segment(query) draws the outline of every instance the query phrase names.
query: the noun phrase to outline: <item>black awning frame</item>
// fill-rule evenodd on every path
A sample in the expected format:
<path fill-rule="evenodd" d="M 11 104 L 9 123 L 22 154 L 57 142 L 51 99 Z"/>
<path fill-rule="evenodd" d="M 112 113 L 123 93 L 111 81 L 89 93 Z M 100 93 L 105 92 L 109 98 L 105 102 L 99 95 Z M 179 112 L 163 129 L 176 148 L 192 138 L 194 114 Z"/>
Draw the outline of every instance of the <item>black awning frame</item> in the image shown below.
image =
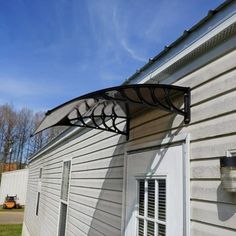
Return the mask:
<path fill-rule="evenodd" d="M 133 85 L 126 85 L 104 89 L 81 96 L 65 103 L 47 112 L 45 117 L 35 133 L 39 132 L 50 127 L 59 126 L 70 126 L 83 127 L 108 131 L 119 134 L 126 135 L 128 140 L 129 134 L 129 128 L 130 120 L 133 116 L 134 109 L 137 112 L 147 108 L 153 109 L 157 108 L 172 113 L 178 114 L 184 117 L 184 123 L 187 124 L 190 122 L 190 88 L 170 85 L 156 84 L 135 84 Z M 54 113 L 61 110 L 65 107 L 71 106 L 69 105 L 72 104 L 71 110 L 65 112 L 59 120 L 54 123 L 52 118 L 49 117 Z M 183 109 L 177 107 L 172 100 L 172 97 L 176 98 L 176 96 L 181 98 L 184 106 Z M 124 131 L 118 127 L 119 123 L 117 119 L 126 121 L 126 126 Z M 106 123 L 111 120 L 111 126 Z M 43 125 L 47 122 L 52 123 L 48 125 Z M 83 114 L 80 110 L 83 105 Z M 158 97 L 161 92 L 162 96 Z M 118 114 L 119 111 L 122 114 Z"/>

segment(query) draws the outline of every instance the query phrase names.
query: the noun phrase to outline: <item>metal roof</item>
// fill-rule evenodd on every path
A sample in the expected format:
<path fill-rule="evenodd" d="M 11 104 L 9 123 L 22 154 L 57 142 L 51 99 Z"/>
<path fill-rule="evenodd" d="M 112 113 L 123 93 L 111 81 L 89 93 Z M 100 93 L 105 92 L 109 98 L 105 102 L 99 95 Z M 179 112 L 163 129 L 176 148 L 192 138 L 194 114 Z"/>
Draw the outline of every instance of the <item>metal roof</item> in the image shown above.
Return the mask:
<path fill-rule="evenodd" d="M 169 45 L 164 47 L 164 50 L 163 50 L 153 58 L 150 58 L 148 62 L 144 66 L 139 69 L 131 76 L 126 80 L 125 80 L 123 84 L 127 84 L 133 80 L 134 79 L 143 71 L 150 67 L 153 63 L 157 61 L 165 55 L 172 49 L 178 45 L 192 33 L 198 29 L 202 26 L 208 21 L 216 14 L 219 12 L 231 3 L 232 3 L 236 0 L 227 0 L 224 2 L 216 8 L 212 10 L 210 10 L 206 16 L 193 26 L 189 29 L 184 31 L 183 34 L 172 43 Z"/>

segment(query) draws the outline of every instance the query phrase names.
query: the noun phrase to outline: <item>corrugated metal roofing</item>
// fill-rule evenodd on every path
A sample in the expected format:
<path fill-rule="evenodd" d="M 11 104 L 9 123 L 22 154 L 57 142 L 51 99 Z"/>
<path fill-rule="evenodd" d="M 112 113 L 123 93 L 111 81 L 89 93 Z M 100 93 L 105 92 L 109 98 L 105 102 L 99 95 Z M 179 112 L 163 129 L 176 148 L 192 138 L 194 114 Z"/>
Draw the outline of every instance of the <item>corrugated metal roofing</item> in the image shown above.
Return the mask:
<path fill-rule="evenodd" d="M 193 32 L 200 28 L 202 26 L 208 21 L 216 14 L 231 3 L 235 1 L 236 0 L 227 0 L 213 10 L 210 10 L 207 15 L 196 24 L 192 27 L 189 29 L 184 31 L 183 34 L 172 43 L 169 45 L 164 47 L 164 50 L 163 50 L 153 58 L 150 58 L 148 62 L 144 66 L 139 69 L 123 83 L 124 85 L 129 83 L 131 81 L 143 71 L 150 67 L 152 64 L 161 58 L 168 53 L 171 49 L 175 47 L 179 44 L 185 39 Z"/>

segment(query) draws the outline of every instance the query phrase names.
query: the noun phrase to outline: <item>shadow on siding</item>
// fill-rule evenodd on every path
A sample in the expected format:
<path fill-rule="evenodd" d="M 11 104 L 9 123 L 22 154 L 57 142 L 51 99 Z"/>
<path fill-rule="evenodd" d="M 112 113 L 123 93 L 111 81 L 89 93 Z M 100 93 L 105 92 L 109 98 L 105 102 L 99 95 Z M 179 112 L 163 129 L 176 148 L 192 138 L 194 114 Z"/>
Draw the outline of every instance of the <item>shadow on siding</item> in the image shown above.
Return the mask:
<path fill-rule="evenodd" d="M 218 217 L 220 221 L 226 221 L 228 220 L 235 215 L 236 211 L 235 205 L 234 207 L 231 207 L 231 204 L 224 204 L 224 203 L 227 199 L 227 202 L 234 204 L 236 204 L 236 193 L 230 193 L 226 192 L 223 188 L 222 183 L 218 186 L 217 191 L 217 207 Z"/>
<path fill-rule="evenodd" d="M 124 144 L 126 141 L 126 137 L 121 135 L 117 143 L 116 142 L 117 146 L 113 154 L 113 157 L 111 161 L 108 166 L 103 168 L 108 168 L 101 190 L 95 209 L 92 222 L 91 221 L 90 229 L 87 235 L 90 236 L 100 235 L 115 236 L 121 236 L 121 227 L 122 205 L 122 190 L 123 186 L 122 182 L 123 170 L 123 165 L 122 170 L 120 174 L 120 178 L 118 178 L 117 173 L 115 174 L 116 168 L 120 168 L 120 166 L 117 166 L 117 158 L 125 158 L 116 156 L 124 152 Z M 111 180 L 118 181 L 114 186 L 111 186 Z M 111 199 L 113 194 L 114 198 Z"/>
<path fill-rule="evenodd" d="M 97 204 L 93 215 L 93 219 L 97 219 L 96 220 L 92 220 L 91 225 L 91 227 L 88 233 L 89 236 L 96 235 L 96 234 L 93 229 L 98 227 L 97 226 L 97 220 L 102 222 L 103 225 L 104 223 L 104 231 L 100 233 L 102 233 L 108 236 L 111 235 L 118 236 L 122 235 L 121 229 L 122 219 L 121 220 L 122 214 L 122 205 L 118 203 L 117 207 L 121 210 L 119 210 L 119 215 L 115 216 L 117 217 L 116 223 L 115 221 L 113 225 L 111 225 L 112 223 L 105 222 L 105 220 L 101 219 L 101 213 L 100 209 L 104 208 L 103 207 L 103 203 L 104 203 L 102 199 L 107 199 L 106 194 L 104 190 L 109 189 L 109 185 L 110 185 L 109 181 L 112 177 L 113 179 L 113 174 L 114 168 L 110 168 L 107 172 Z M 174 136 L 179 134 L 181 131 L 183 127 L 183 123 L 180 124 L 180 127 L 173 132 L 171 129 L 175 116 L 167 116 L 166 122 L 165 123 L 162 127 L 163 130 L 168 130 L 167 132 L 163 132 L 158 138 L 159 139 L 163 139 L 168 137 L 174 137 Z M 161 157 L 160 160 L 154 168 L 153 169 L 152 162 L 151 162 L 147 169 L 147 171 L 151 169 L 151 167 L 154 172 L 159 166 L 166 153 L 168 146 L 169 145 L 165 145 L 166 149 L 158 150 L 157 151 L 153 157 L 153 161 L 157 153 Z M 113 155 L 116 155 L 124 152 L 124 145 L 121 145 L 116 148 Z M 126 222 L 128 222 L 133 212 L 134 211 L 130 211 L 129 213 L 128 211 Z M 122 143 L 125 141 L 125 137 L 120 137 L 119 142 L 118 140 L 117 144 Z M 110 167 L 114 165 L 116 161 L 116 157 L 114 157 L 110 163 Z M 112 230 L 113 228 L 113 231 L 109 232 L 106 233 L 106 226 L 107 226 Z M 113 212 L 113 209 L 111 209 L 111 212 Z M 135 131 L 134 133 L 134 138 L 135 136 Z M 170 143 L 172 139 L 170 138 Z M 109 200 L 113 201 L 112 199 Z M 114 207 L 114 204 L 113 206 L 110 207 Z M 121 188 L 122 190 L 122 185 Z"/>

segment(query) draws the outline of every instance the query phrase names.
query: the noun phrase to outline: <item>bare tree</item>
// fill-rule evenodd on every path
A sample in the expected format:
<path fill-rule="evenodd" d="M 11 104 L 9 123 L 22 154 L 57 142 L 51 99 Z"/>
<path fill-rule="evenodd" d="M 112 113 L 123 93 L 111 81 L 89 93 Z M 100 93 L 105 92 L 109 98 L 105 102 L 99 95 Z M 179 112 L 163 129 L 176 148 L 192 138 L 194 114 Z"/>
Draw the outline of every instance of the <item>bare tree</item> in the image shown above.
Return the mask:
<path fill-rule="evenodd" d="M 1 121 L 1 136 L 2 134 L 1 141 L 2 141 L 1 146 L 3 154 L 3 160 L 4 162 L 8 161 L 11 162 L 11 153 L 14 141 L 15 135 L 16 114 L 16 112 L 14 111 L 12 106 L 8 104 L 1 106 L 1 116 L 2 114 Z"/>
<path fill-rule="evenodd" d="M 4 117 L 3 106 L 0 106 L 0 151 L 2 154 L 4 143 L 4 133 L 5 121 Z"/>
<path fill-rule="evenodd" d="M 28 141 L 28 147 L 29 155 L 31 155 L 36 152 L 41 148 L 42 148 L 46 141 L 45 140 L 45 134 L 42 132 L 39 133 L 31 137 Z M 30 128 L 30 132 L 32 135 L 37 128 L 41 122 L 44 116 L 45 115 L 41 112 L 36 112 L 38 113 L 35 113 L 32 120 L 32 124 Z"/>
<path fill-rule="evenodd" d="M 27 159 L 27 155 L 26 146 L 27 141 L 30 137 L 31 127 L 33 116 L 33 112 L 30 110 L 26 108 L 22 108 L 17 114 L 16 126 L 15 137 L 16 137 L 15 142 L 15 159 L 19 164 L 21 169 L 21 167 L 24 160 L 25 163 L 25 160 L 23 159 Z"/>
<path fill-rule="evenodd" d="M 41 112 L 33 113 L 33 111 L 26 108 L 16 111 L 12 105 L 6 104 L 4 105 L 0 105 L 0 147 L 1 161 L 5 163 L 9 163 L 9 169 L 11 164 L 12 163 L 19 164 L 18 168 L 22 168 L 22 164 L 27 163 L 29 156 L 35 153 L 42 148 L 45 144 L 49 142 L 60 134 L 65 128 L 58 127 L 54 127 L 31 137 L 31 136 L 37 128 L 41 122 L 45 114 Z"/>

